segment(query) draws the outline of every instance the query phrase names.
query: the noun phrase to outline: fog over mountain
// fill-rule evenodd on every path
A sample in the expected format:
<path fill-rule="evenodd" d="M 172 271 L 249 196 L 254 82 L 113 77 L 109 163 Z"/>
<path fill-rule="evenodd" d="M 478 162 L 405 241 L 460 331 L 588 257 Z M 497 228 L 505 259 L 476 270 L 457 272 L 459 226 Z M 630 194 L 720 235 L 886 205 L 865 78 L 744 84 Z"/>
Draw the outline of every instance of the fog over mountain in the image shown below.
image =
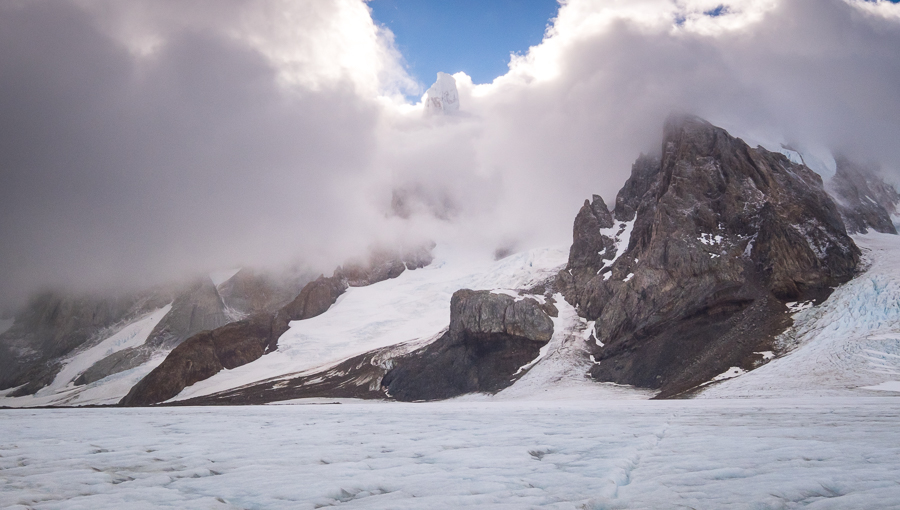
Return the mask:
<path fill-rule="evenodd" d="M 788 145 L 820 161 L 819 170 L 827 174 L 832 152 L 880 164 L 890 179 L 900 179 L 900 4 L 854 0 L 624 0 L 563 2 L 542 43 L 511 59 L 509 73 L 480 86 L 458 72 L 459 113 L 425 116 L 422 104 L 407 104 L 403 94 L 424 92 L 431 83 L 415 83 L 405 72 L 391 33 L 373 22 L 365 2 L 354 0 L 241 2 L 115 1 L 111 0 L 11 1 L 0 4 L 0 311 L 49 286 L 85 291 L 148 285 L 214 269 L 247 265 L 274 267 L 300 262 L 324 271 L 375 244 L 414 243 L 426 238 L 488 255 L 501 245 L 520 247 L 571 242 L 571 221 L 585 197 L 598 192 L 611 203 L 639 153 L 659 151 L 661 123 L 672 110 L 697 114 L 754 144 Z"/>

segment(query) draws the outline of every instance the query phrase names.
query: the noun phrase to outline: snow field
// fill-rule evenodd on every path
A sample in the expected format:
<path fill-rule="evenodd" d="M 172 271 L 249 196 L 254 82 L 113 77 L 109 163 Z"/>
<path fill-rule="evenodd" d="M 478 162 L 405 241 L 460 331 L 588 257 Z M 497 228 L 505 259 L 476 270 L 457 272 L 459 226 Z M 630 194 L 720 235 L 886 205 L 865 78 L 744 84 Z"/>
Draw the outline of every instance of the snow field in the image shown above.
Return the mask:
<path fill-rule="evenodd" d="M 327 312 L 314 318 L 292 322 L 290 329 L 278 339 L 278 349 L 249 364 L 230 370 L 224 370 L 212 377 L 184 389 L 173 401 L 210 394 L 267 379 L 323 368 L 351 357 L 374 349 L 432 338 L 448 327 L 450 319 L 450 300 L 455 291 L 465 288 L 476 290 L 528 288 L 554 275 L 567 261 L 568 249 L 561 247 L 539 249 L 517 254 L 498 261 L 487 261 L 479 263 L 462 262 L 451 256 L 439 257 L 428 267 L 404 272 L 396 278 L 364 287 L 350 287 Z"/>
<path fill-rule="evenodd" d="M 134 508 L 310 509 L 336 505 L 345 508 L 626 509 L 721 508 L 900 508 L 900 429 L 900 399 L 886 397 L 771 400 L 604 401 L 306 405 L 204 408 L 12 410 L 0 411 L 0 507 L 21 509 Z"/>

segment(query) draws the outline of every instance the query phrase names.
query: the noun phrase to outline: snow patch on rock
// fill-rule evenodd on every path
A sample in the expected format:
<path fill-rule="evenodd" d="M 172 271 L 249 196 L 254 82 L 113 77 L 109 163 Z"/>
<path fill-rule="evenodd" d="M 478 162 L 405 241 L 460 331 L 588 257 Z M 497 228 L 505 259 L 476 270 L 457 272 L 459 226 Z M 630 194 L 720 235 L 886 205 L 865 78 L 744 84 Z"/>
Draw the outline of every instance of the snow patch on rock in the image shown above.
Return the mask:
<path fill-rule="evenodd" d="M 616 253 L 612 259 L 604 261 L 604 265 L 601 270 L 611 267 L 620 256 L 627 250 L 630 240 L 630 238 L 636 218 L 626 222 L 620 222 L 612 227 L 601 229 L 600 233 L 614 240 Z M 604 275 L 604 279 L 608 279 L 608 275 Z"/>
<path fill-rule="evenodd" d="M 126 349 L 143 345 L 155 327 L 172 308 L 171 304 L 146 315 L 122 328 L 114 334 L 95 345 L 78 351 L 63 361 L 64 365 L 51 384 L 32 395 L 13 398 L 0 396 L 0 406 L 24 407 L 48 405 L 116 404 L 141 379 L 163 361 L 168 351 L 162 351 L 145 363 L 135 368 L 114 374 L 89 384 L 78 386 L 74 385 L 75 379 L 97 362 L 112 354 Z"/>

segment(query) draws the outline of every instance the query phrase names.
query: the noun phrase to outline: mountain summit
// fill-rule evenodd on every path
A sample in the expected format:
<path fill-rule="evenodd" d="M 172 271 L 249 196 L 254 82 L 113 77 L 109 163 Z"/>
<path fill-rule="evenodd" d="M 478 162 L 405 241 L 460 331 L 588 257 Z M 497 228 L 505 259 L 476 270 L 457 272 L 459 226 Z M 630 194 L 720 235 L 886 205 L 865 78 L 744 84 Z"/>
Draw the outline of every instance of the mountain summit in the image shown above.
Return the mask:
<path fill-rule="evenodd" d="M 820 301 L 828 297 L 833 287 L 854 277 L 861 253 L 847 233 L 838 209 L 824 189 L 821 178 L 807 167 L 761 147 L 753 148 L 724 130 L 694 116 L 676 115 L 666 121 L 660 157 L 641 156 L 634 164 L 632 174 L 617 196 L 612 225 L 602 202 L 586 203 L 576 219 L 573 244 L 567 268 L 559 274 L 559 285 L 583 317 L 594 322 L 594 365 L 590 374 L 597 380 L 660 389 L 662 396 L 677 394 L 708 380 L 732 366 L 751 370 L 762 358 L 756 353 L 774 350 L 773 341 L 790 323 L 785 302 Z"/>

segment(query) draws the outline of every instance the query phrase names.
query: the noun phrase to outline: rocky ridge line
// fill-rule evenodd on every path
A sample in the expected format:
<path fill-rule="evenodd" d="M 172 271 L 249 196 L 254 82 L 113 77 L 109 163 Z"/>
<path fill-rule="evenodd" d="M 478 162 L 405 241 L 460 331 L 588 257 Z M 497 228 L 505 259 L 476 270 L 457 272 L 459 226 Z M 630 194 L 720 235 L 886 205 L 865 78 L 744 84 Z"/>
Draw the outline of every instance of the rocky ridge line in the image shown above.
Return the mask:
<path fill-rule="evenodd" d="M 402 272 L 427 266 L 431 261 L 432 244 L 400 255 L 387 251 L 375 251 L 366 263 L 356 262 L 337 268 L 331 277 L 321 276 L 306 285 L 292 301 L 273 314 L 257 314 L 223 327 L 199 333 L 186 340 L 173 350 L 161 364 L 136 384 L 119 403 L 125 406 L 144 406 L 163 402 L 175 396 L 188 386 L 211 377 L 223 369 L 232 369 L 251 362 L 276 349 L 278 338 L 288 330 L 290 321 L 308 319 L 324 313 L 349 286 L 365 286 L 399 276 Z"/>

